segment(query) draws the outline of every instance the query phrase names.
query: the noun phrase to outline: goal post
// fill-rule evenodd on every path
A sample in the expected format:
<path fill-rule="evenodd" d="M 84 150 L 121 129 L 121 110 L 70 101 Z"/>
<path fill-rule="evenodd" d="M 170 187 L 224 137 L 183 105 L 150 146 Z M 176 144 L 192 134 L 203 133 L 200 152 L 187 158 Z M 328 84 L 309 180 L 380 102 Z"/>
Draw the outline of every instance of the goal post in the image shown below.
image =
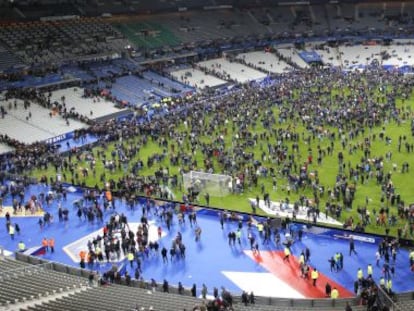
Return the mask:
<path fill-rule="evenodd" d="M 207 193 L 212 196 L 223 197 L 231 193 L 232 185 L 232 177 L 228 175 L 216 174 L 212 174 L 203 172 L 195 171 L 191 171 L 183 174 L 183 183 L 185 191 L 192 190 L 193 193 L 203 194 Z"/>

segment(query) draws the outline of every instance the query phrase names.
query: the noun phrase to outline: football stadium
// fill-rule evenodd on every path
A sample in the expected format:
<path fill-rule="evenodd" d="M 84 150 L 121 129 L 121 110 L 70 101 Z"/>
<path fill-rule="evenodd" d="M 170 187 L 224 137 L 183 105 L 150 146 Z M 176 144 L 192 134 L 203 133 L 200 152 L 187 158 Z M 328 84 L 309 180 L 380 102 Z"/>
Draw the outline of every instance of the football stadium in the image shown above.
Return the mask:
<path fill-rule="evenodd" d="M 0 0 L 0 310 L 45 311 L 149 311 L 320 311 L 414 311 L 414 186 L 410 176 L 414 161 L 414 73 L 414 1 L 293 0 Z"/>

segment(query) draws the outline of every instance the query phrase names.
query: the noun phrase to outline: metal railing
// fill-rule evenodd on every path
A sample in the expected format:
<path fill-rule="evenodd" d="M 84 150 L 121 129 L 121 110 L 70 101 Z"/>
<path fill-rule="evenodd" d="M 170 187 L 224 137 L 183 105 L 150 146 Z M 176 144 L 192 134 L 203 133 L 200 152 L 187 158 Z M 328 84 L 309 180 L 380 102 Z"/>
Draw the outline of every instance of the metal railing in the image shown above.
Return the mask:
<path fill-rule="evenodd" d="M 292 308 L 312 308 L 316 310 L 327 310 L 342 308 L 345 306 L 346 302 L 350 302 L 352 305 L 356 305 L 358 300 L 357 298 L 330 299 L 294 299 L 257 296 L 255 298 L 256 304 L 261 305 L 273 306 Z M 60 272 L 72 275 L 80 276 L 86 278 L 90 275 L 90 271 L 58 263 L 50 262 L 46 263 L 42 260 L 41 264 L 36 266 L 42 265 L 46 269 L 50 269 L 55 271 L 58 273 Z M 152 289 L 150 282 L 145 280 L 138 280 L 132 279 L 129 287 L 134 287 L 148 290 Z M 19 253 L 15 253 L 17 260 L 29 263 L 37 262 L 39 259 L 36 257 Z M 241 298 L 239 294 L 232 293 L 233 301 L 237 304 L 241 303 Z M 126 281 L 123 277 L 119 283 L 111 283 L 110 286 L 127 286 Z M 178 288 L 171 284 L 169 287 L 171 294 L 178 294 Z M 189 288 L 185 288 L 183 294 L 186 296 L 190 296 L 191 292 Z M 157 292 L 162 287 L 162 283 L 157 283 Z"/>
<path fill-rule="evenodd" d="M 381 309 L 385 307 L 388 307 L 390 311 L 406 311 L 396 304 L 394 300 L 389 294 L 383 286 L 378 286 L 378 295 L 377 302 L 380 308 Z"/>

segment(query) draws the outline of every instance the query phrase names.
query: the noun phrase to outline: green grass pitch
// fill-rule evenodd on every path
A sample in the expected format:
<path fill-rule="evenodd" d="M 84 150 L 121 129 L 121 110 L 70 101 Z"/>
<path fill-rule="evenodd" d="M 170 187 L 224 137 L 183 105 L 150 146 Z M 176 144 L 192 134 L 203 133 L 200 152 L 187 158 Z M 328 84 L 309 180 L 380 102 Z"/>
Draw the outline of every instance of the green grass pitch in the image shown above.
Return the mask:
<path fill-rule="evenodd" d="M 364 134 L 352 139 L 348 139 L 345 149 L 342 148 L 337 128 L 325 126 L 323 130 L 336 133 L 333 155 L 324 157 L 321 165 L 316 164 L 317 150 L 318 146 L 325 150 L 330 144 L 330 139 L 314 137 L 297 119 L 273 124 L 272 129 L 287 129 L 299 134 L 299 152 L 296 157 L 298 163 L 303 163 L 311 152 L 314 160 L 313 164 L 309 165 L 308 171 L 317 170 L 321 185 L 325 187 L 325 194 L 321 199 L 320 208 L 323 213 L 327 196 L 327 190 L 333 187 L 338 171 L 337 153 L 342 151 L 345 157 L 345 173 L 347 173 L 349 164 L 353 166 L 360 161 L 364 154 L 359 145 L 363 142 L 365 137 L 370 137 L 372 142 L 370 158 L 379 157 L 384 157 L 384 171 L 392 173 L 392 181 L 405 204 L 414 203 L 414 186 L 411 173 L 401 173 L 402 163 L 408 162 L 410 169 L 414 169 L 414 159 L 413 154 L 406 151 L 404 145 L 399 153 L 397 147 L 398 138 L 405 135 L 410 145 L 414 142 L 410 128 L 414 98 L 411 94 L 408 100 L 397 99 L 397 106 L 403 111 L 407 112 L 405 120 L 398 122 L 390 118 L 383 125 L 373 127 L 371 131 L 363 125 L 358 125 L 364 128 Z M 289 195 L 286 190 L 287 180 L 283 175 L 277 173 L 277 191 L 272 190 L 272 177 L 259 177 L 258 187 L 246 188 L 242 194 L 231 194 L 224 197 L 210 197 L 210 206 L 243 212 L 252 212 L 247 198 L 254 198 L 259 194 L 261 199 L 261 184 L 269 193 L 272 201 L 280 201 L 289 196 L 290 202 L 298 200 L 300 194 L 312 198 L 312 190 L 308 188 L 295 192 L 291 191 Z M 382 194 L 381 189 L 374 178 L 362 184 L 357 182 L 355 198 L 352 210 L 344 211 L 340 220 L 344 221 L 351 216 L 358 223 L 359 216 L 356 210 L 358 206 L 364 206 L 368 197 L 368 203 L 367 207 L 371 214 L 371 224 L 366 227 L 366 232 L 385 233 L 385 228 L 376 225 L 373 210 L 379 211 L 381 207 L 380 199 Z M 180 167 L 171 165 L 168 154 L 162 163 L 156 163 L 150 168 L 146 167 L 147 158 L 154 153 L 161 153 L 165 151 L 159 142 L 149 139 L 147 144 L 141 147 L 138 155 L 129 161 L 129 167 L 139 159 L 143 160 L 145 167 L 139 173 L 143 176 L 152 175 L 161 167 L 169 167 L 170 175 L 179 174 Z M 230 118 L 228 124 L 221 124 L 216 126 L 212 135 L 202 135 L 199 139 L 200 143 L 214 144 L 214 139 L 220 135 L 224 135 L 226 149 L 231 150 L 235 143 L 237 134 L 239 130 Z M 105 171 L 107 179 L 117 179 L 125 174 L 124 169 L 117 169 L 112 173 L 104 169 L 102 161 L 96 160 L 96 177 L 90 172 L 88 177 L 76 179 L 77 183 L 85 182 L 87 186 L 104 185 L 98 178 Z M 346 98 L 352 98 L 352 87 L 340 89 L 339 87 L 328 89 L 333 86 L 326 86 L 319 100 L 325 103 L 331 99 L 335 105 L 335 95 L 340 95 Z M 268 109 L 260 110 L 254 126 L 250 123 L 248 130 L 254 134 L 268 134 L 274 144 L 277 140 L 272 132 L 264 128 L 260 120 Z M 266 141 L 262 140 L 253 146 L 245 148 L 246 152 L 253 152 L 256 159 L 261 160 L 261 155 L 266 148 Z M 282 107 L 290 104 L 288 100 L 284 99 L 281 107 L 268 102 L 263 105 L 270 108 L 277 121 Z M 35 170 L 29 173 L 37 178 L 43 175 L 55 177 L 56 173 L 54 167 L 50 166 L 47 170 Z M 203 169 L 204 156 L 198 148 L 192 156 L 199 169 Z M 395 236 L 398 227 L 403 228 L 408 221 L 399 217 L 396 225 L 390 227 L 390 233 Z M 95 159 L 98 150 L 106 152 L 108 160 L 114 147 L 113 142 L 104 150 L 100 147 L 93 148 Z M 245 103 L 240 98 L 239 113 L 243 114 L 252 102 L 248 99 Z M 210 123 L 218 116 L 210 113 L 205 113 L 203 122 L 205 126 Z M 141 137 L 136 137 L 122 142 L 126 146 L 141 143 Z M 80 161 L 74 160 L 77 168 L 90 167 L 82 155 Z M 176 188 L 172 190 L 177 200 L 181 201 L 184 189 Z M 190 154 L 188 134 L 183 143 L 182 151 Z M 181 122 L 175 125 L 177 133 L 189 132 Z M 391 143 L 387 144 L 378 138 L 382 131 L 391 139 Z M 282 168 L 266 159 L 263 164 L 268 167 L 274 167 L 277 172 Z M 222 173 L 222 169 L 216 159 L 213 159 L 215 173 Z M 283 141 L 290 153 L 292 149 L 292 141 Z M 171 153 L 171 144 L 176 143 L 167 138 L 168 144 L 167 153 Z M 390 207 L 390 214 L 397 215 L 397 207 Z M 375 90 L 375 95 L 385 101 L 384 95 Z M 392 152 L 391 160 L 385 160 L 386 152 Z M 303 90 L 295 89 L 295 96 L 299 97 Z M 205 204 L 204 196 L 199 196 L 199 204 Z M 316 93 L 316 88 L 311 88 L 309 92 Z M 69 172 L 64 172 L 68 177 L 66 181 L 70 181 Z M 407 230 L 406 238 L 412 238 Z M 394 91 L 389 85 L 387 92 Z M 310 136 L 309 144 L 305 141 Z"/>

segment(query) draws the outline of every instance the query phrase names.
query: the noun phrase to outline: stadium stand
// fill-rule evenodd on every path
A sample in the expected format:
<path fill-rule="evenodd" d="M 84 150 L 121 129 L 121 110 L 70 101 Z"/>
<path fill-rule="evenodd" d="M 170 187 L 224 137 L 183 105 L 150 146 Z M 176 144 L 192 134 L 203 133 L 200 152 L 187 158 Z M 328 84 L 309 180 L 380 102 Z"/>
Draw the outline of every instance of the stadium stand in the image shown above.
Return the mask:
<path fill-rule="evenodd" d="M 218 78 L 212 75 L 206 73 L 200 70 L 193 68 L 184 68 L 186 69 L 172 70 L 170 74 L 176 80 L 193 87 L 201 90 L 207 87 L 212 88 L 223 85 L 227 83 L 227 81 Z"/>
<path fill-rule="evenodd" d="M 101 310 L 129 310 L 144 307 L 150 310 L 165 311 L 191 309 L 202 306 L 208 307 L 209 303 L 208 299 L 202 299 L 190 296 L 190 290 L 186 289 L 179 295 L 176 287 L 170 287 L 169 293 L 163 293 L 160 289 L 163 284 L 158 284 L 154 288 L 153 284 L 140 281 L 133 281 L 129 286 L 125 286 L 125 280 L 121 279 L 122 285 L 107 283 L 97 278 L 96 274 L 87 271 L 69 267 L 60 264 L 52 263 L 19 253 L 15 253 L 18 260 L 6 258 L 0 258 L 0 271 L 2 295 L 1 304 L 11 310 L 17 309 L 22 311 L 37 310 L 96 310 L 97 306 Z M 352 300 L 346 299 L 335 301 L 323 299 L 294 301 L 290 299 L 257 297 L 255 305 L 245 305 L 241 303 L 240 297 L 235 297 L 234 306 L 236 310 L 245 311 L 306 311 L 315 309 L 336 311 L 343 310 L 347 302 L 356 303 Z M 28 285 L 24 288 L 20 288 L 17 284 L 23 282 Z M 357 307 L 353 310 L 359 311 L 365 310 L 364 306 Z M 40 298 L 43 302 L 37 302 Z"/>
<path fill-rule="evenodd" d="M 4 135 L 5 134 L 14 139 L 29 144 L 36 142 L 41 141 L 78 129 L 86 127 L 86 124 L 73 120 L 69 122 L 58 116 L 53 115 L 51 111 L 40 106 L 34 103 L 31 103 L 29 108 L 25 109 L 22 101 L 16 99 L 9 99 L 11 100 L 1 102 L 0 105 L 7 107 L 13 107 L 7 111 L 0 123 L 0 133 Z M 16 108 L 14 108 L 14 102 L 16 102 Z"/>
<path fill-rule="evenodd" d="M 307 44 L 306 47 L 312 50 L 316 50 L 316 51 L 321 57 L 322 61 L 325 66 L 339 68 L 343 66 L 340 56 L 338 53 L 338 49 L 335 47 L 331 47 L 327 46 L 324 42 L 314 42 Z"/>
<path fill-rule="evenodd" d="M 304 68 L 309 68 L 309 64 L 304 61 L 299 55 L 299 51 L 294 48 L 293 46 L 287 47 L 282 47 L 278 46 L 277 48 L 276 46 L 276 52 L 281 58 L 287 62 L 292 65 L 292 63 L 298 67 L 303 69 Z"/>
<path fill-rule="evenodd" d="M 121 34 L 108 24 L 97 18 L 75 18 L 69 20 L 44 22 L 40 21 L 6 24 L 0 28 L 0 42 L 2 42 L 17 55 L 27 64 L 37 64 L 42 63 L 47 64 L 65 61 L 102 57 L 122 52 L 127 44 Z"/>
<path fill-rule="evenodd" d="M 194 91 L 194 88 L 183 85 L 182 82 L 174 81 L 155 72 L 151 71 L 144 71 L 142 74 L 145 79 L 151 82 L 154 86 L 154 93 L 162 97 L 166 97 L 180 95 L 185 95 L 186 93 Z"/>
<path fill-rule="evenodd" d="M 128 76 L 119 77 L 113 84 L 107 85 L 100 85 L 108 90 L 115 100 L 123 102 L 127 105 L 136 106 L 140 106 L 150 102 L 156 102 L 161 98 L 153 92 L 153 88 L 152 84 L 148 81 L 144 79 L 137 76 L 132 75 Z"/>
<path fill-rule="evenodd" d="M 69 2 L 65 2 L 55 3 L 50 2 L 46 5 L 22 6 L 19 9 L 19 14 L 21 14 L 24 19 L 31 20 L 35 20 L 41 17 L 67 16 L 73 16 L 78 15 L 81 13 L 73 4 Z"/>
<path fill-rule="evenodd" d="M 220 59 L 216 59 L 200 62 L 196 65 L 199 67 L 206 71 L 206 72 L 215 74 L 217 77 L 244 83 L 248 81 L 262 79 L 266 77 L 266 74 L 257 70 L 250 68 L 249 67 L 239 63 L 231 62 L 226 59 L 222 58 Z"/>
<path fill-rule="evenodd" d="M 158 24 L 153 23 L 141 22 L 133 22 L 129 20 L 125 22 L 117 24 L 113 24 L 116 29 L 117 29 L 133 44 L 138 48 L 150 49 L 154 48 L 179 45 L 180 43 L 179 39 L 175 37 L 173 33 L 166 28 Z"/>
<path fill-rule="evenodd" d="M 100 97 L 85 97 L 84 93 L 81 89 L 75 88 L 70 88 L 66 89 L 62 89 L 52 92 L 51 100 L 58 103 L 62 103 L 62 97 L 69 110 L 74 110 L 81 115 L 93 120 L 99 118 L 109 115 L 125 112 L 125 109 L 120 109 L 113 106 L 115 104 Z"/>
<path fill-rule="evenodd" d="M 0 259 L 0 275 L 1 281 L 0 286 L 1 290 L 0 303 L 4 306 L 29 300 L 33 301 L 46 296 L 59 292 L 67 291 L 87 285 L 87 279 L 56 272 L 45 266 L 52 264 L 31 265 L 4 257 Z"/>
<path fill-rule="evenodd" d="M 246 64 L 254 68 L 260 68 L 270 73 L 281 73 L 286 72 L 292 70 L 291 66 L 282 60 L 279 59 L 275 54 L 263 51 L 258 51 L 254 52 L 251 52 L 238 54 L 237 57 L 238 59 L 242 59 Z"/>
<path fill-rule="evenodd" d="M 21 63 L 20 62 L 18 58 L 4 46 L 0 44 L 0 72 L 2 72 L 8 69 L 13 68 L 14 68 Z"/>

